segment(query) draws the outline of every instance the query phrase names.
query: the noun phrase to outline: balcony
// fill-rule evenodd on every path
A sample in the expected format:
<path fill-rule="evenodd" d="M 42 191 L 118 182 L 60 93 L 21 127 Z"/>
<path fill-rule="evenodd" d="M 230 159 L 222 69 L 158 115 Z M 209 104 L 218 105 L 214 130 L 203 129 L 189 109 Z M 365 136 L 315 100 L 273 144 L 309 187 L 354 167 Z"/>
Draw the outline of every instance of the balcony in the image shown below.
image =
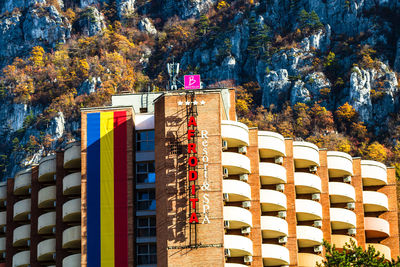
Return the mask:
<path fill-rule="evenodd" d="M 7 182 L 0 182 L 0 206 L 5 206 L 5 202 L 7 199 Z"/>
<path fill-rule="evenodd" d="M 336 246 L 337 249 L 343 249 L 346 243 L 350 245 L 350 240 L 354 241 L 357 246 L 357 240 L 354 238 L 350 236 L 346 235 L 337 235 L 333 234 L 332 236 L 331 234 L 331 243 Z"/>
<path fill-rule="evenodd" d="M 290 262 L 289 250 L 285 247 L 280 245 L 270 244 L 262 244 L 262 254 L 263 262 L 264 266 L 273 266 L 288 265 Z"/>
<path fill-rule="evenodd" d="M 56 212 L 49 212 L 39 216 L 38 221 L 38 233 L 41 234 L 52 234 L 53 232 L 53 227 L 55 227 L 56 223 Z"/>
<path fill-rule="evenodd" d="M 287 209 L 287 203 L 286 196 L 284 193 L 274 190 L 265 189 L 261 189 L 260 192 L 260 198 L 261 208 L 263 212 L 274 211 L 283 211 Z"/>
<path fill-rule="evenodd" d="M 77 195 L 81 193 L 81 172 L 77 172 L 68 175 L 64 177 L 63 182 L 63 194 L 66 195 Z"/>
<path fill-rule="evenodd" d="M 251 199 L 251 189 L 249 184 L 248 183 L 237 180 L 223 180 L 223 193 L 228 195 L 228 200 L 225 201 L 229 202 L 246 201 Z"/>
<path fill-rule="evenodd" d="M 286 183 L 287 179 L 286 174 L 286 170 L 283 166 L 276 164 L 272 163 L 260 162 L 259 165 L 259 175 L 261 180 L 261 184 L 265 185 L 272 184 L 277 184 Z"/>
<path fill-rule="evenodd" d="M 385 245 L 381 244 L 373 243 L 366 243 L 366 248 L 368 248 L 370 246 L 374 248 L 375 248 L 376 251 L 380 252 L 381 256 L 382 254 L 384 258 L 390 260 L 391 258 L 391 252 L 390 248 Z"/>
<path fill-rule="evenodd" d="M 331 226 L 333 230 L 356 228 L 356 214 L 352 211 L 347 209 L 341 208 L 330 208 L 330 214 Z"/>
<path fill-rule="evenodd" d="M 25 199 L 19 201 L 14 204 L 14 208 L 13 215 L 14 221 L 21 221 L 28 220 L 31 209 L 31 200 L 29 199 Z"/>
<path fill-rule="evenodd" d="M 14 182 L 14 194 L 17 195 L 25 195 L 29 194 L 29 190 L 31 186 L 31 182 L 32 178 L 31 176 L 32 172 L 31 168 L 29 168 L 19 172 L 15 175 Z"/>
<path fill-rule="evenodd" d="M 81 226 L 74 226 L 64 230 L 63 235 L 62 246 L 64 249 L 79 248 L 80 248 L 81 240 Z"/>
<path fill-rule="evenodd" d="M 316 266 L 317 263 L 323 263 L 321 262 L 325 259 L 324 258 L 318 255 L 309 253 L 298 253 L 298 267 L 305 267 Z"/>
<path fill-rule="evenodd" d="M 63 267 L 74 267 L 81 266 L 81 254 L 79 253 L 80 254 L 75 254 L 68 256 L 64 258 L 62 263 Z"/>
<path fill-rule="evenodd" d="M 7 224 L 7 216 L 6 211 L 2 211 L 1 213 L 0 211 L 0 230 L 2 230 L 1 228 Z"/>
<path fill-rule="evenodd" d="M 250 159 L 246 156 L 238 153 L 232 152 L 223 152 L 222 155 L 222 165 L 223 167 L 228 169 L 229 175 L 243 174 L 252 172 L 251 171 L 250 163 Z"/>
<path fill-rule="evenodd" d="M 81 147 L 80 142 L 69 143 L 65 148 L 64 157 L 64 168 L 69 169 L 73 168 L 74 169 L 80 168 L 81 162 Z"/>
<path fill-rule="evenodd" d="M 297 195 L 298 194 L 305 194 L 320 193 L 321 191 L 321 180 L 319 176 L 310 173 L 300 172 L 295 172 L 294 175 L 295 187 Z"/>
<path fill-rule="evenodd" d="M 56 173 L 56 155 L 51 155 L 42 159 L 39 163 L 39 168 L 38 181 L 40 182 L 44 182 L 55 181 L 54 176 Z"/>
<path fill-rule="evenodd" d="M 63 221 L 66 222 L 75 222 L 80 221 L 81 217 L 81 199 L 79 198 L 77 199 L 73 199 L 63 204 Z"/>
<path fill-rule="evenodd" d="M 228 221 L 229 223 L 229 229 L 239 229 L 243 227 L 251 227 L 252 225 L 252 215 L 250 211 L 246 209 L 238 207 L 229 206 L 225 206 L 224 208 L 223 206 L 223 215 L 224 221 Z"/>
<path fill-rule="evenodd" d="M 297 235 L 298 245 L 300 248 L 307 247 L 311 247 L 322 244 L 323 240 L 323 234 L 322 230 L 319 229 L 311 226 L 298 226 L 296 227 L 297 231 Z"/>
<path fill-rule="evenodd" d="M 278 217 L 272 216 L 261 216 L 261 227 L 262 237 L 265 238 L 278 238 L 282 236 L 287 236 L 288 234 L 288 225 L 287 221 Z"/>
<path fill-rule="evenodd" d="M 342 177 L 350 175 L 351 177 L 353 174 L 353 170 L 352 157 L 348 154 L 343 152 L 333 151 L 328 151 L 327 154 L 327 162 L 329 174 L 329 177 Z"/>
<path fill-rule="evenodd" d="M 333 203 L 344 203 L 355 202 L 355 190 L 353 186 L 352 185 L 340 182 L 329 182 L 329 190 L 330 202 Z"/>
<path fill-rule="evenodd" d="M 260 158 L 270 158 L 280 156 L 285 156 L 285 144 L 284 137 L 281 135 L 277 133 L 268 131 L 258 131 L 258 145 L 260 153 Z"/>
<path fill-rule="evenodd" d="M 6 237 L 1 237 L 0 240 L 0 253 L 5 252 L 6 250 Z"/>
<path fill-rule="evenodd" d="M 295 200 L 296 210 L 296 216 L 298 221 L 303 221 L 318 220 L 322 219 L 322 207 L 320 203 L 312 200 L 302 199 L 297 199 Z"/>
<path fill-rule="evenodd" d="M 370 160 L 361 160 L 361 174 L 364 187 L 365 186 L 374 186 L 387 185 L 387 173 L 386 166 L 383 164 L 379 162 Z"/>
<path fill-rule="evenodd" d="M 13 236 L 13 246 L 16 247 L 27 246 L 27 242 L 30 238 L 31 229 L 31 225 L 29 224 L 25 225 L 23 225 L 18 227 L 14 229 Z"/>
<path fill-rule="evenodd" d="M 243 236 L 235 235 L 224 235 L 224 248 L 230 250 L 230 257 L 235 257 L 252 256 L 253 254 L 253 242 L 248 238 Z"/>
<path fill-rule="evenodd" d="M 232 147 L 247 146 L 249 145 L 249 138 L 248 127 L 244 124 L 236 121 L 224 120 L 221 123 L 221 135 L 222 139 L 227 141 L 228 143 L 228 147 Z"/>
<path fill-rule="evenodd" d="M 41 208 L 51 208 L 55 207 L 54 204 L 54 203 L 56 200 L 56 186 L 54 185 L 52 186 L 50 186 L 40 189 L 38 195 L 38 207 Z"/>
<path fill-rule="evenodd" d="M 374 212 L 387 211 L 389 210 L 388 201 L 388 197 L 383 193 L 372 191 L 363 191 L 363 197 L 364 211 L 367 212 Z"/>
<path fill-rule="evenodd" d="M 55 253 L 56 245 L 56 239 L 54 238 L 50 239 L 48 239 L 43 241 L 38 244 L 37 249 L 37 260 L 40 261 L 53 261 L 53 254 Z"/>
<path fill-rule="evenodd" d="M 26 267 L 30 265 L 30 251 L 24 251 L 17 253 L 13 256 L 12 265 L 14 267 Z"/>
<path fill-rule="evenodd" d="M 312 166 L 319 166 L 319 150 L 317 146 L 308 142 L 297 141 L 293 142 L 293 156 L 296 168 L 308 168 Z"/>
<path fill-rule="evenodd" d="M 367 239 L 368 238 L 385 238 L 389 236 L 390 234 L 390 227 L 389 222 L 381 218 L 369 217 L 365 217 L 364 220 L 364 227 Z"/>

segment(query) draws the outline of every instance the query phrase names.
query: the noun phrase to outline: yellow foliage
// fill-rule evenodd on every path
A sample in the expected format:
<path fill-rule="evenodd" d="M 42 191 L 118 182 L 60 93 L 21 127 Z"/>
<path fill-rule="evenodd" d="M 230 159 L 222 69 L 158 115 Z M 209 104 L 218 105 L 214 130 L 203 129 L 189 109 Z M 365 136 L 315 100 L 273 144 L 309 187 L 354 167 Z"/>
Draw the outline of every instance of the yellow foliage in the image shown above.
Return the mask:
<path fill-rule="evenodd" d="M 40 46 L 35 46 L 32 50 L 30 59 L 34 66 L 39 67 L 44 65 L 44 56 L 45 52 L 43 48 Z"/>
<path fill-rule="evenodd" d="M 385 146 L 376 141 L 375 141 L 367 147 L 365 156 L 369 159 L 374 160 L 381 162 L 385 161 L 387 157 L 387 152 Z"/>
<path fill-rule="evenodd" d="M 78 63 L 77 70 L 79 74 L 83 77 L 87 78 L 89 73 L 90 67 L 86 59 L 82 59 L 78 61 Z"/>
<path fill-rule="evenodd" d="M 222 0 L 220 1 L 219 1 L 217 5 L 217 9 L 220 9 L 225 8 L 230 6 L 226 1 Z"/>
<path fill-rule="evenodd" d="M 349 141 L 350 140 L 345 139 L 341 139 L 336 148 L 339 151 L 347 153 L 350 153 L 351 149 L 351 145 Z"/>
<path fill-rule="evenodd" d="M 337 115 L 339 120 L 343 122 L 350 122 L 356 119 L 357 115 L 357 114 L 354 108 L 347 102 L 345 104 L 337 108 L 336 115 Z"/>
<path fill-rule="evenodd" d="M 64 13 L 65 17 L 67 17 L 68 21 L 69 19 L 70 24 L 73 24 L 76 18 L 76 15 L 74 11 L 70 8 L 68 8 Z"/>

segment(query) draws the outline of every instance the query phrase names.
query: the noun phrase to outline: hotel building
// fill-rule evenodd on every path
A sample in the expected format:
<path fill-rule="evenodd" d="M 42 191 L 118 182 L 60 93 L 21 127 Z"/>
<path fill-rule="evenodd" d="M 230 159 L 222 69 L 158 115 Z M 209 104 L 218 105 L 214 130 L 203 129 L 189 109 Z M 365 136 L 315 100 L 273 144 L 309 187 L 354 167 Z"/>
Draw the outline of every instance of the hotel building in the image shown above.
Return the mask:
<path fill-rule="evenodd" d="M 353 158 L 346 153 L 321 149 L 311 143 L 284 138 L 277 133 L 250 128 L 236 120 L 234 89 L 217 89 L 213 90 L 183 91 L 117 95 L 112 97 L 112 106 L 82 109 L 81 142 L 70 144 L 55 154 L 44 158 L 37 165 L 21 171 L 0 186 L 0 262 L 0 266 L 139 266 L 222 266 L 228 267 L 263 266 L 313 266 L 324 258 L 323 240 L 327 240 L 339 249 L 352 239 L 364 249 L 371 245 L 387 258 L 396 258 L 399 254 L 399 233 L 395 170 L 378 162 Z"/>

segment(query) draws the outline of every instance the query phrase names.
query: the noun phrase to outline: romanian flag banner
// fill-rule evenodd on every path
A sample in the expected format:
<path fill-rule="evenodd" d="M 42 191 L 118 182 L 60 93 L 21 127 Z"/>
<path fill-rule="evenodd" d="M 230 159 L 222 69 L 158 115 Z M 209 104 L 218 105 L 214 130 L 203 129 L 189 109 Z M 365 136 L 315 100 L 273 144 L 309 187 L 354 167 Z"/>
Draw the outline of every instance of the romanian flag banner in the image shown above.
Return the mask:
<path fill-rule="evenodd" d="M 87 116 L 87 267 L 123 267 L 128 266 L 128 209 L 127 186 L 127 124 L 126 111 L 115 111 L 111 112 L 88 113 Z"/>

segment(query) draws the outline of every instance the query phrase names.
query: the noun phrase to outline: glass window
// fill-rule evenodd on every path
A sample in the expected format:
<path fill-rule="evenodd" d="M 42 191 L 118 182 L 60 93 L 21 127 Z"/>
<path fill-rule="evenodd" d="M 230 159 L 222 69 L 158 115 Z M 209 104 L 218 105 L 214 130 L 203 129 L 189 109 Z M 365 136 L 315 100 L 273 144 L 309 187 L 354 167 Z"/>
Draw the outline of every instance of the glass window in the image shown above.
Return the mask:
<path fill-rule="evenodd" d="M 155 183 L 155 165 L 154 161 L 152 162 L 137 163 L 136 165 L 137 183 Z"/>
<path fill-rule="evenodd" d="M 137 263 L 138 265 L 145 264 L 155 264 L 157 263 L 157 259 L 156 250 L 157 250 L 156 245 L 155 243 L 146 243 L 144 244 L 138 244 L 137 247 Z"/>
<path fill-rule="evenodd" d="M 152 131 L 141 131 L 137 132 L 136 137 L 136 151 L 154 151 L 154 130 L 150 130 Z"/>
<path fill-rule="evenodd" d="M 137 191 L 137 210 L 156 210 L 155 191 L 153 190 L 144 190 L 140 191 Z"/>
<path fill-rule="evenodd" d="M 138 217 L 137 220 L 137 229 L 136 234 L 137 232 L 137 237 L 147 237 L 156 236 L 156 219 L 153 215 L 152 217 Z"/>

